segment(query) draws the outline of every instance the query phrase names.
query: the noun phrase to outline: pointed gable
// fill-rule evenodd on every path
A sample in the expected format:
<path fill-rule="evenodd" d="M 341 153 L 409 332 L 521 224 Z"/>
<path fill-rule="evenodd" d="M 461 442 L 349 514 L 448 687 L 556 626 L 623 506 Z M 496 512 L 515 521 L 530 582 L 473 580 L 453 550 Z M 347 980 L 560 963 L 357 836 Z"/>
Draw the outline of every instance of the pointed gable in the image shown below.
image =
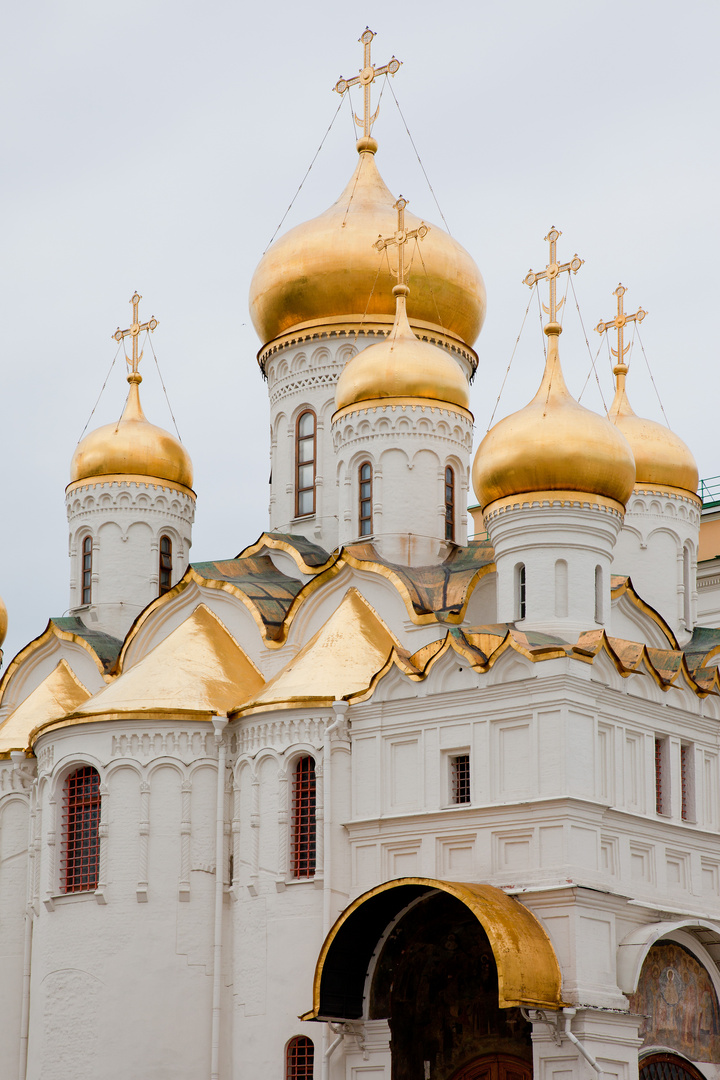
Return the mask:
<path fill-rule="evenodd" d="M 50 673 L 6 719 L 0 727 L 0 756 L 14 750 L 23 750 L 28 747 L 31 733 L 36 729 L 48 723 L 62 718 L 90 698 L 90 692 L 74 674 L 64 657 Z"/>
<path fill-rule="evenodd" d="M 355 588 L 350 588 L 333 614 L 290 663 L 283 669 L 245 706 L 239 705 L 238 711 L 286 707 L 301 703 L 325 704 L 367 689 L 373 677 L 385 664 L 393 649 L 401 650 L 398 643 L 376 613 Z"/>
<path fill-rule="evenodd" d="M 134 666 L 124 672 L 110 685 L 77 710 L 74 716 L 79 721 L 119 716 L 174 715 L 191 713 L 210 714 L 225 711 L 257 693 L 263 685 L 263 677 L 216 615 L 201 603 L 190 616 Z"/>

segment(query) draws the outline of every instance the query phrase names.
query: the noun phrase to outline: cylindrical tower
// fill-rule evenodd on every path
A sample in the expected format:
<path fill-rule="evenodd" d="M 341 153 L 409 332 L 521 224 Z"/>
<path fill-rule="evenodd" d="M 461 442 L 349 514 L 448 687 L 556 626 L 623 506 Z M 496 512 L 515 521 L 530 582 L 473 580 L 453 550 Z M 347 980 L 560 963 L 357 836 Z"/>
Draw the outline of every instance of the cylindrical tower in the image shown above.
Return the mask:
<path fill-rule="evenodd" d="M 130 388 L 121 420 L 92 431 L 78 444 L 71 463 L 71 481 L 66 490 L 66 505 L 69 525 L 70 583 L 70 610 L 88 624 L 122 639 L 136 616 L 153 598 L 169 590 L 182 575 L 188 564 L 196 497 L 192 487 L 192 463 L 186 450 L 175 436 L 148 422 L 140 405 L 137 340 L 133 335 L 133 365 L 128 377 Z M 133 297 L 135 314 L 140 296 Z"/>
<path fill-rule="evenodd" d="M 375 160 L 377 141 L 366 135 L 358 140 L 359 161 L 350 182 L 336 203 L 318 217 L 289 231 L 267 250 L 254 275 L 250 292 L 250 308 L 254 324 L 263 345 L 257 357 L 268 382 L 271 417 L 270 529 L 302 534 L 332 550 L 346 535 L 346 492 L 336 485 L 336 452 L 331 431 L 337 381 L 347 362 L 360 350 L 384 340 L 393 328 L 394 306 L 391 293 L 395 280 L 385 252 L 373 245 L 378 235 L 394 235 L 396 228 L 395 200 L 379 174 Z M 407 317 L 418 338 L 445 350 L 467 383 L 478 362 L 472 347 L 485 317 L 485 291 L 481 275 L 471 256 L 442 229 L 430 227 L 420 255 L 413 263 Z M 408 214 L 406 225 L 411 232 L 423 223 Z"/>

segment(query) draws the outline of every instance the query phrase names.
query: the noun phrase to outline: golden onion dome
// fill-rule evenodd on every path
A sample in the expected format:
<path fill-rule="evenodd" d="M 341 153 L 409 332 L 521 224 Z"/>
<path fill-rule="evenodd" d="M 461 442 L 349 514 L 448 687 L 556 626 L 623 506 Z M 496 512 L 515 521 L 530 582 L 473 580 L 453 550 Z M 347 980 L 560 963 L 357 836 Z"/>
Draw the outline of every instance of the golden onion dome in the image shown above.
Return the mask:
<path fill-rule="evenodd" d="M 339 377 L 336 389 L 336 411 L 354 406 L 391 400 L 420 399 L 456 406 L 469 411 L 469 391 L 468 380 L 457 362 L 443 348 L 418 340 L 409 323 L 406 308 L 406 300 L 409 290 L 405 284 L 397 284 L 392 291 L 396 299 L 396 313 L 394 325 L 387 339 L 361 350 L 348 362 Z"/>
<path fill-rule="evenodd" d="M 496 500 L 525 493 L 559 490 L 591 494 L 604 497 L 625 505 L 632 491 L 635 478 L 635 466 L 631 448 L 624 436 L 609 420 L 581 406 L 570 394 L 565 383 L 559 359 L 558 340 L 561 328 L 557 322 L 551 322 L 544 328 L 548 338 L 548 351 L 544 375 L 538 393 L 525 408 L 503 419 L 491 429 L 480 444 L 473 465 L 473 485 L 478 501 L 483 509 Z"/>
<path fill-rule="evenodd" d="M 6 606 L 1 597 L 0 599 L 0 647 L 4 642 L 7 634 L 8 624 L 8 615 Z"/>
<path fill-rule="evenodd" d="M 148 422 L 141 407 L 138 387 L 143 378 L 136 372 L 128 374 L 130 389 L 124 411 L 119 422 L 106 425 L 88 434 L 78 445 L 73 455 L 71 466 L 71 482 L 109 475 L 134 475 L 147 476 L 179 484 L 191 489 L 193 480 L 193 471 L 190 456 L 179 440 L 163 429 Z"/>
<path fill-rule="evenodd" d="M 352 177 L 339 199 L 323 214 L 290 230 L 268 249 L 256 269 L 250 288 L 250 309 L 254 326 L 263 344 L 293 329 L 331 322 L 358 322 L 369 319 L 392 322 L 394 310 L 390 297 L 393 280 L 385 255 L 379 255 L 372 242 L 378 235 L 393 236 L 397 228 L 394 198 L 379 174 L 375 161 L 376 140 L 369 136 L 358 140 L 359 161 Z M 481 330 L 486 310 L 485 286 L 479 270 L 469 253 L 442 229 L 431 226 L 414 265 L 408 315 L 413 324 L 443 332 L 471 346 Z M 408 229 L 418 228 L 420 220 L 408 214 L 406 224 Z"/>
<path fill-rule="evenodd" d="M 667 427 L 657 422 L 636 416 L 627 397 L 625 379 L 628 369 L 626 364 L 620 363 L 613 369 L 617 379 L 616 394 L 608 414 L 610 420 L 626 438 L 633 452 L 636 465 L 636 486 L 673 487 L 696 494 L 699 480 L 698 470 L 694 457 L 685 443 Z"/>

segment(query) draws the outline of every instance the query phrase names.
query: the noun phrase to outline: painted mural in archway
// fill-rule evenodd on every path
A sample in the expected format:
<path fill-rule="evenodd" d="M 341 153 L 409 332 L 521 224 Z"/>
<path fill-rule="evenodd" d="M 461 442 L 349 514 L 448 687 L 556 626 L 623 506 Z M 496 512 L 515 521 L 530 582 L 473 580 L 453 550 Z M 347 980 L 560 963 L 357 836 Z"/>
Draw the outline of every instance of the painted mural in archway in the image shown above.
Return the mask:
<path fill-rule="evenodd" d="M 716 994 L 708 972 L 691 952 L 675 942 L 663 941 L 652 946 L 643 965 L 636 993 L 629 995 L 630 1010 L 643 1016 L 639 1032 L 644 1047 L 659 1046 L 674 1049 L 692 1061 L 720 1062 L 720 1011 Z"/>

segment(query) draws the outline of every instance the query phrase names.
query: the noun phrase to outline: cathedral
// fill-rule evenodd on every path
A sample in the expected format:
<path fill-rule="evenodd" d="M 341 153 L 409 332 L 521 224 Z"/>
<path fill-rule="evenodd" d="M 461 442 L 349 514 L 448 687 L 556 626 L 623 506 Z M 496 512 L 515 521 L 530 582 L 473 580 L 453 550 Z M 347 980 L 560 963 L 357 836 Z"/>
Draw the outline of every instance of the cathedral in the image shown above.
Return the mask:
<path fill-rule="evenodd" d="M 144 415 L 141 390 L 143 348 L 158 325 L 134 293 L 130 326 L 114 335 L 126 351 L 129 387 L 121 419 L 68 446 L 69 609 L 5 663 L 0 684 L 0 1080 L 593 1080 L 720 1080 L 720 573 L 720 504 L 700 496 L 692 451 L 667 426 L 633 412 L 628 334 L 646 312 L 626 310 L 624 287 L 615 289 L 616 314 L 598 327 L 615 351 L 615 397 L 606 416 L 583 407 L 571 396 L 562 373 L 577 362 L 561 348 L 562 288 L 583 265 L 555 226 L 517 255 L 539 266 L 525 277 L 546 311 L 531 400 L 475 441 L 469 395 L 486 308 L 484 280 L 471 254 L 441 228 L 416 216 L 380 176 L 375 128 L 377 82 L 396 74 L 399 61 L 374 66 L 366 29 L 360 73 L 335 87 L 363 92 L 356 160 L 345 189 L 329 210 L 281 235 L 258 262 L 248 299 L 269 399 L 271 473 L 267 532 L 238 539 L 239 554 L 199 563 L 190 559 L 196 499 L 189 449 Z"/>

